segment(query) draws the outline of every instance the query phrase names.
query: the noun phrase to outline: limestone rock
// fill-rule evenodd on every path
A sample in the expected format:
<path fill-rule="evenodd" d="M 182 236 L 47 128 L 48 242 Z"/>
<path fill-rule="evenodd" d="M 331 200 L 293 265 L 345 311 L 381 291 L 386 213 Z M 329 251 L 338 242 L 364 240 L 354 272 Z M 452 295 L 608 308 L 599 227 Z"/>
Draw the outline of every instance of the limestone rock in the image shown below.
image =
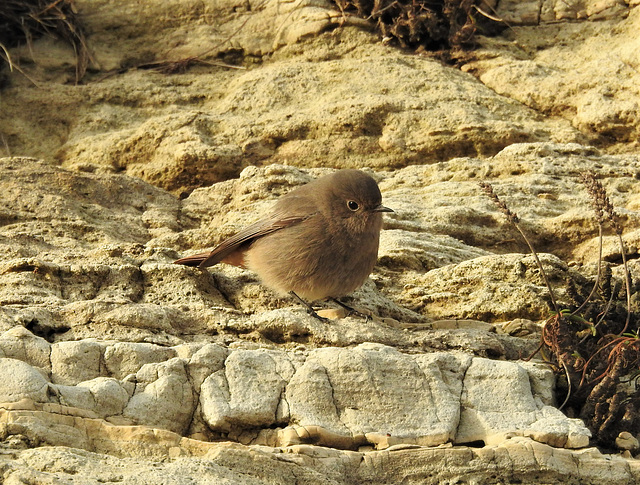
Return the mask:
<path fill-rule="evenodd" d="M 634 483 L 640 476 L 640 469 L 636 460 L 604 455 L 594 448 L 575 450 L 560 449 L 525 438 L 515 438 L 483 448 L 456 447 L 397 447 L 392 450 L 357 452 L 299 445 L 286 449 L 273 449 L 228 443 L 207 443 L 201 448 L 194 447 L 186 440 L 174 442 L 174 437 L 164 434 L 137 434 L 142 447 L 130 448 L 126 440 L 136 436 L 121 429 L 119 436 L 122 448 L 115 455 L 59 446 L 39 447 L 0 455 L 0 465 L 3 469 L 5 483 L 18 483 L 43 479 L 64 481 L 124 481 L 135 484 L 158 482 L 180 484 L 187 475 L 193 483 L 246 483 L 259 485 L 275 483 L 328 484 L 338 483 L 353 484 L 367 482 L 420 484 L 425 482 L 425 475 L 430 475 L 435 483 L 458 481 L 472 477 L 480 482 L 487 481 L 534 483 L 530 476 L 544 476 L 555 481 L 579 480 L 583 483 L 593 483 L 611 480 L 615 483 Z M 158 442 L 165 445 L 164 459 L 157 459 L 162 455 L 154 455 Z M 607 467 L 601 466 L 606 459 Z"/>
<path fill-rule="evenodd" d="M 580 419 L 570 420 L 554 407 L 545 404 L 534 394 L 526 368 L 512 363 L 475 358 L 466 371 L 462 393 L 460 423 L 455 439 L 459 444 L 476 441 L 492 442 L 493 435 L 502 435 L 506 432 L 511 434 L 516 433 L 534 437 L 537 441 L 546 442 L 556 447 L 578 448 L 587 447 L 591 434 Z M 547 373 L 547 388 L 553 385 L 553 375 L 549 369 Z"/>
<path fill-rule="evenodd" d="M 590 433 L 579 420 L 569 420 L 549 404 L 546 389 L 552 386 L 553 374 L 531 366 L 532 378 L 526 366 L 516 364 L 442 353 L 415 355 L 402 354 L 393 348 L 377 344 L 362 344 L 353 349 L 330 348 L 314 350 L 300 363 L 285 353 L 261 350 L 233 350 L 225 362 L 225 368 L 215 372 L 204 381 L 200 393 L 200 403 L 205 421 L 213 431 L 229 433 L 233 430 L 263 430 L 255 442 L 265 439 L 277 446 L 309 442 L 335 447 L 356 448 L 367 443 L 383 448 L 400 443 L 432 445 L 481 441 L 496 442 L 497 435 L 504 439 L 505 433 L 530 436 L 553 445 L 580 448 L 588 445 Z M 269 435 L 268 429 L 276 425 L 288 426 L 283 431 Z"/>
<path fill-rule="evenodd" d="M 70 341 L 58 342 L 53 345 L 51 352 L 52 374 L 52 382 L 67 385 L 73 385 L 98 377 L 104 371 L 101 367 L 104 349 L 104 345 L 98 342 L 86 341 Z"/>
<path fill-rule="evenodd" d="M 20 360 L 9 358 L 0 358 L 0 373 L 3 377 L 0 381 L 0 402 L 14 402 L 23 399 L 30 399 L 37 402 L 47 402 L 49 384 L 46 378 L 38 371 L 28 364 Z"/>
<path fill-rule="evenodd" d="M 547 21 L 556 18 L 594 17 L 600 12 L 606 17 L 597 22 L 584 22 L 547 25 L 541 28 L 527 26 L 510 29 L 509 39 L 487 40 L 484 50 L 466 68 L 474 71 L 485 85 L 540 112 L 561 116 L 571 121 L 573 126 L 594 139 L 609 139 L 620 143 L 633 142 L 638 136 L 640 92 L 638 88 L 638 38 L 631 32 L 636 32 L 640 24 L 640 11 L 636 8 L 627 9 L 623 2 L 613 1 L 607 2 L 595 1 L 589 2 L 550 2 L 562 10 L 568 5 L 570 11 L 543 13 Z M 538 11 L 537 1 L 525 4 Z M 610 81 L 611 72 L 618 72 L 615 82 Z"/>
<path fill-rule="evenodd" d="M 89 389 L 84 387 L 59 384 L 52 386 L 52 388 L 57 395 L 57 401 L 63 406 L 64 406 L 86 410 L 89 415 L 93 417 L 98 417 L 97 412 L 95 415 L 96 403 L 94 397 Z"/>
<path fill-rule="evenodd" d="M 326 349 L 314 351 L 300 368 L 287 387 L 286 400 L 290 410 L 292 422 L 304 428 L 313 425 L 319 426 L 330 433 L 352 437 L 354 444 L 366 442 L 365 435 L 374 432 L 393 437 L 395 441 L 427 445 L 442 444 L 453 439 L 460 412 L 458 399 L 462 373 L 469 362 L 468 358 L 442 355 L 427 355 L 415 360 L 388 347 L 364 344 L 352 350 Z"/>
<path fill-rule="evenodd" d="M 169 430 L 179 433 L 185 432 L 191 420 L 194 406 L 193 391 L 188 380 L 186 369 L 183 361 L 177 357 L 161 363 L 144 364 L 136 374 L 136 387 L 135 392 L 123 410 L 123 416 L 131 419 L 137 423 Z"/>
<path fill-rule="evenodd" d="M 121 415 L 131 396 L 120 382 L 113 378 L 101 377 L 97 377 L 90 380 L 78 383 L 77 387 L 88 389 L 92 396 L 94 404 L 93 410 L 97 415 L 105 418 L 111 416 L 117 416 Z"/>
<path fill-rule="evenodd" d="M 0 349 L 4 357 L 16 359 L 49 372 L 51 371 L 51 362 L 50 358 L 51 352 L 51 344 L 41 337 L 36 336 L 24 327 L 17 325 L 4 332 L 0 337 Z"/>
<path fill-rule="evenodd" d="M 608 18 L 623 17 L 627 12 L 627 3 L 617 0 L 598 0 L 576 1 L 547 0 L 542 2 L 534 1 L 516 1 L 508 0 L 499 2 L 491 2 L 493 7 L 497 7 L 496 15 L 510 25 L 537 25 L 541 23 L 550 23 L 558 21 L 577 20 L 600 20 Z"/>
<path fill-rule="evenodd" d="M 281 396 L 287 383 L 294 371 L 292 364 L 285 354 L 265 351 L 239 350 L 231 353 L 225 362 L 225 368 L 212 374 L 203 382 L 200 395 L 202 409 L 205 420 L 214 431 L 229 432 L 233 427 L 246 428 L 269 427 L 289 418 L 289 409 L 281 407 Z"/>
<path fill-rule="evenodd" d="M 486 256 L 465 261 L 457 265 L 438 268 L 423 275 L 400 297 L 406 306 L 419 310 L 435 318 L 444 318 L 461 317 L 490 321 L 494 319 L 505 320 L 525 313 L 534 318 L 544 318 L 552 309 L 547 301 L 548 291 L 533 257 L 519 254 L 499 255 Z M 572 304 L 562 293 L 569 275 L 564 262 L 550 255 L 546 255 L 541 259 L 546 267 L 545 272 L 556 288 L 560 287 L 558 298 L 565 304 Z M 509 304 L 502 306 L 508 300 Z"/>
<path fill-rule="evenodd" d="M 130 374 L 136 374 L 144 364 L 164 361 L 175 356 L 175 350 L 148 343 L 118 342 L 106 348 L 104 354 L 105 365 L 109 373 L 116 378 L 121 379 Z"/>
<path fill-rule="evenodd" d="M 74 51 L 63 42 L 46 36 L 5 52 L 28 77 L 1 65 L 0 160 L 0 461 L 3 483 L 340 483 L 639 483 L 638 461 L 588 448 L 589 433 L 582 423 L 559 412 L 554 377 L 545 363 L 520 361 L 538 348 L 542 324 L 552 313 L 547 289 L 523 239 L 477 184 L 485 180 L 514 212 L 539 255 L 561 306 L 574 308 L 585 298 L 594 280 L 599 245 L 593 211 L 578 175 L 589 169 L 603 184 L 619 216 L 632 282 L 640 279 L 640 162 L 638 158 L 638 0 L 487 2 L 487 12 L 505 19 L 511 27 L 495 38 L 476 36 L 477 46 L 445 64 L 423 54 L 399 50 L 372 30 L 370 23 L 339 11 L 325 0 L 239 2 L 227 0 L 209 4 L 191 0 L 152 2 L 75 0 L 92 58 L 83 84 L 74 85 Z M 378 182 L 392 214 L 386 214 L 378 264 L 368 281 L 345 302 L 373 314 L 369 319 L 347 316 L 320 302 L 331 322 L 313 320 L 296 302 L 272 294 L 250 271 L 222 264 L 204 271 L 172 264 L 180 255 L 209 248 L 266 212 L 277 197 L 334 168 L 366 169 Z M 603 248 L 607 285 L 615 289 L 624 279 L 619 243 L 606 226 Z M 620 433 L 617 447 L 635 451 L 635 437 Z"/>
<path fill-rule="evenodd" d="M 198 350 L 189 360 L 187 368 L 190 380 L 196 390 L 200 390 L 204 381 L 211 375 L 221 370 L 224 366 L 225 361 L 228 354 L 228 350 L 221 346 L 214 344 L 207 344 Z"/>

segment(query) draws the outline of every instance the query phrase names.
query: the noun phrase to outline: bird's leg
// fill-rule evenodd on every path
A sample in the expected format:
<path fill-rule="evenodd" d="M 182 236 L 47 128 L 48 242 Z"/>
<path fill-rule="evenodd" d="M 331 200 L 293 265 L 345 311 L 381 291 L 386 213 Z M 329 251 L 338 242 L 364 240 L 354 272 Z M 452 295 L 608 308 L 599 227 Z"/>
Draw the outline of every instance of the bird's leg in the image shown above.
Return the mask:
<path fill-rule="evenodd" d="M 293 291 L 290 291 L 289 294 L 291 295 L 307 308 L 307 313 L 308 313 L 315 318 L 323 322 L 329 322 L 329 319 L 328 319 L 317 314 L 311 305 L 304 300 L 300 297 Z"/>
<path fill-rule="evenodd" d="M 365 318 L 366 321 L 369 321 L 371 318 L 371 316 L 363 313 L 357 310 L 342 302 L 335 298 L 330 298 L 330 300 L 337 304 L 347 311 L 347 316 L 352 315 L 356 315 Z"/>

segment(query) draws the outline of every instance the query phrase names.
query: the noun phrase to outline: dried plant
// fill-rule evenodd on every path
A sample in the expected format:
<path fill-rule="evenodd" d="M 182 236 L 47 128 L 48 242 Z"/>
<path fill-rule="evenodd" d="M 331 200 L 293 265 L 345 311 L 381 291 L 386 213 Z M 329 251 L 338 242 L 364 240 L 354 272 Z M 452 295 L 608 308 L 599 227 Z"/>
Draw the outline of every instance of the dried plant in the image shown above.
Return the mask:
<path fill-rule="evenodd" d="M 640 380 L 640 341 L 638 324 L 632 333 L 627 333 L 631 319 L 631 282 L 622 239 L 622 227 L 620 220 L 603 186 L 592 172 L 584 172 L 580 177 L 588 193 L 598 227 L 599 254 L 596 280 L 586 300 L 573 311 L 563 309 L 554 313 L 543 325 L 540 347 L 530 358 L 539 351 L 558 373 L 566 376 L 567 393 L 560 409 L 568 404 L 575 408 L 591 429 L 597 442 L 603 446 L 612 447 L 619 432 L 628 431 L 636 435 L 640 430 L 640 386 L 624 386 L 627 382 Z M 614 286 L 608 301 L 601 299 L 594 301 L 599 289 L 604 288 L 602 265 L 602 251 L 604 227 L 608 222 L 618 237 L 623 263 L 626 298 L 626 319 L 621 331 L 615 317 L 610 312 L 617 291 Z M 482 190 L 522 235 L 533 254 L 534 250 L 519 225 L 519 219 L 495 193 L 492 186 L 487 183 L 481 183 Z M 595 324 L 583 316 L 588 301 L 601 308 Z M 544 272 L 537 258 L 538 267 Z"/>
<path fill-rule="evenodd" d="M 91 56 L 72 0 L 1 0 L 0 5 L 0 43 L 3 47 L 0 57 L 12 67 L 24 74 L 11 60 L 6 49 L 24 43 L 30 45 L 33 40 L 44 35 L 63 40 L 71 44 L 74 50 L 76 59 L 76 68 L 75 79 L 77 84 L 84 77 Z"/>
<path fill-rule="evenodd" d="M 594 211 L 599 228 L 600 239 L 599 237 L 600 254 L 598 268 L 599 270 L 602 251 L 602 227 L 605 220 L 608 220 L 616 235 L 620 249 L 621 259 L 622 257 L 625 279 L 625 286 L 627 309 L 627 317 L 623 328 L 618 334 L 624 334 L 629 327 L 631 312 L 631 280 L 627 262 L 625 246 L 622 237 L 622 227 L 619 221 L 619 216 L 616 212 L 603 186 L 593 172 L 584 172 L 579 175 L 591 199 L 591 204 Z"/>
<path fill-rule="evenodd" d="M 484 182 L 478 183 L 484 192 L 494 203 L 507 219 L 516 229 L 520 234 L 526 243 L 541 273 L 541 275 L 549 292 L 552 305 L 556 313 L 559 315 L 560 311 L 555 298 L 553 290 L 548 279 L 545 271 L 536 251 L 519 224 L 520 220 L 518 216 L 510 210 L 507 206 L 495 193 L 491 184 Z"/>
<path fill-rule="evenodd" d="M 416 0 L 333 0 L 344 15 L 353 14 L 374 22 L 383 36 L 395 39 L 404 47 L 438 50 L 463 46 L 471 43 L 475 34 L 479 28 L 479 19 L 481 19 L 486 31 L 491 26 L 504 24 L 501 20 L 484 12 L 479 6 L 485 3 L 475 0 L 447 0 L 427 2 Z"/>

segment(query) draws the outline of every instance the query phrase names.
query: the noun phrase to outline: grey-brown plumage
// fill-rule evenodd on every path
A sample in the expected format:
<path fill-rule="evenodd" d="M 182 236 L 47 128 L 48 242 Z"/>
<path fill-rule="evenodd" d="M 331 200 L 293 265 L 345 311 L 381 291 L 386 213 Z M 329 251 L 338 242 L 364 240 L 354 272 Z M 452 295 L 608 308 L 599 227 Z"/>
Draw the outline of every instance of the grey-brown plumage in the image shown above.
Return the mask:
<path fill-rule="evenodd" d="M 269 215 L 222 242 L 210 252 L 202 253 L 180 259 L 175 263 L 204 268 L 222 262 L 243 266 L 257 273 L 264 285 L 282 294 L 294 292 L 299 297 L 309 301 L 340 297 L 351 293 L 363 284 L 376 263 L 383 212 L 393 212 L 381 204 L 381 194 L 375 180 L 360 170 L 341 170 L 317 179 L 280 197 Z"/>

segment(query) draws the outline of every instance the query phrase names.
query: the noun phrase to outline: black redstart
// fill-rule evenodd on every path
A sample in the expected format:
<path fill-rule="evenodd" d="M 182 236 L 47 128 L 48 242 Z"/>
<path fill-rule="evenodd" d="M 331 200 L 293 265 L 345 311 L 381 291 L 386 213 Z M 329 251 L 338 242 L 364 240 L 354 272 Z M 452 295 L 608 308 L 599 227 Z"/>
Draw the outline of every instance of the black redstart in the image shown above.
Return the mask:
<path fill-rule="evenodd" d="M 345 169 L 319 178 L 280 197 L 269 215 L 223 241 L 211 251 L 180 258 L 174 263 L 205 268 L 222 262 L 248 268 L 259 276 L 264 285 L 282 294 L 289 293 L 305 304 L 312 315 L 319 317 L 307 302 L 329 298 L 346 307 L 335 299 L 352 292 L 361 286 L 373 269 L 376 263 L 383 212 L 394 212 L 381 204 L 381 193 L 373 178 L 359 170 Z"/>

